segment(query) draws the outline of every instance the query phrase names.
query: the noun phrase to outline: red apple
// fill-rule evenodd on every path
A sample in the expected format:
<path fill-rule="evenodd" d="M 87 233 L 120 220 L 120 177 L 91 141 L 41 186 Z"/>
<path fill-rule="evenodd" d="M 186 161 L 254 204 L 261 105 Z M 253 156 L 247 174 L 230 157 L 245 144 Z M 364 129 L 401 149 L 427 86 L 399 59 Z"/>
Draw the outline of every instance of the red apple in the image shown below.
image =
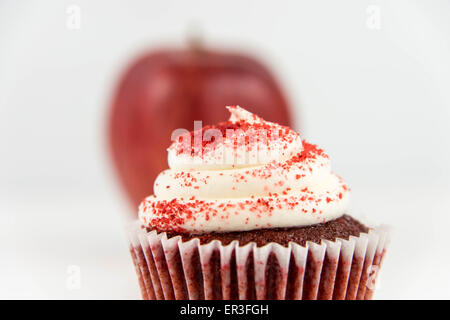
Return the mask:
<path fill-rule="evenodd" d="M 109 126 L 109 135 L 112 155 L 119 177 L 133 205 L 137 206 L 145 196 L 152 194 L 154 181 L 158 173 L 167 167 L 167 148 L 171 143 L 170 139 L 173 130 L 179 128 L 193 130 L 193 120 L 202 120 L 203 125 L 214 124 L 228 119 L 227 105 L 239 105 L 259 115 L 265 119 L 285 125 L 291 125 L 288 105 L 276 81 L 266 67 L 253 58 L 238 54 L 212 51 L 196 48 L 183 50 L 165 50 L 150 52 L 139 58 L 127 69 L 120 81 L 112 102 Z"/>

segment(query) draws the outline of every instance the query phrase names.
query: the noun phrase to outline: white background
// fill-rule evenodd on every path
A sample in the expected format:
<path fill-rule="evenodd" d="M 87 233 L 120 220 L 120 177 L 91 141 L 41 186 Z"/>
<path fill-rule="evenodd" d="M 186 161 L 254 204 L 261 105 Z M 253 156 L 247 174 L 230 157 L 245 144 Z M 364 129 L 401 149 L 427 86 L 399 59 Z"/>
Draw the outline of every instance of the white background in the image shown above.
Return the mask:
<path fill-rule="evenodd" d="M 139 293 L 123 230 L 124 218 L 130 209 L 117 185 L 105 146 L 105 128 L 108 103 L 118 76 L 130 59 L 146 49 L 165 44 L 183 47 L 186 34 L 192 25 L 202 30 L 205 44 L 215 47 L 235 48 L 258 57 L 268 64 L 283 84 L 295 110 L 297 125 L 303 136 L 325 148 L 331 157 L 334 170 L 346 179 L 353 188 L 353 214 L 375 223 L 386 223 L 394 226 L 394 235 L 381 275 L 377 298 L 450 298 L 450 257 L 448 243 L 450 204 L 449 196 L 450 44 L 450 1 L 285 1 L 281 2 L 245 1 L 38 1 L 0 1 L 0 8 L 0 298 L 139 298 Z M 73 31 L 66 26 L 68 5 L 77 5 L 81 10 L 81 28 Z M 380 29 L 373 29 L 368 21 L 371 5 L 380 10 Z M 71 265 L 81 271 L 80 288 L 70 286 Z"/>

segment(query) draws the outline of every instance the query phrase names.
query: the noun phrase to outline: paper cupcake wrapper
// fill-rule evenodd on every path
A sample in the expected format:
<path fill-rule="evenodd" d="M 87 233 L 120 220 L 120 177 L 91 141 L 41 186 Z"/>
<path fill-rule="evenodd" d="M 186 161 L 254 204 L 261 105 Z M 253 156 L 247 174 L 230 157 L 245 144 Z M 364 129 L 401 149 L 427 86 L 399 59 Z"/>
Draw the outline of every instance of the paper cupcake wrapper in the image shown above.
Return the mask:
<path fill-rule="evenodd" d="M 166 233 L 148 232 L 140 228 L 138 224 L 134 224 L 129 227 L 130 251 L 136 270 L 143 299 L 157 300 L 188 299 L 194 300 L 213 299 L 227 300 L 232 299 L 247 300 L 282 299 L 326 300 L 331 299 L 340 300 L 371 299 L 379 269 L 383 261 L 389 240 L 389 229 L 385 226 L 374 228 L 367 233 L 361 233 L 359 237 L 351 236 L 348 240 L 338 239 L 334 241 L 322 240 L 321 244 L 309 242 L 304 246 L 291 242 L 287 248 L 276 243 L 270 243 L 262 247 L 257 247 L 255 243 L 249 243 L 240 247 L 237 240 L 225 245 L 216 240 L 206 244 L 200 244 L 199 238 L 183 242 L 179 236 L 168 239 Z"/>

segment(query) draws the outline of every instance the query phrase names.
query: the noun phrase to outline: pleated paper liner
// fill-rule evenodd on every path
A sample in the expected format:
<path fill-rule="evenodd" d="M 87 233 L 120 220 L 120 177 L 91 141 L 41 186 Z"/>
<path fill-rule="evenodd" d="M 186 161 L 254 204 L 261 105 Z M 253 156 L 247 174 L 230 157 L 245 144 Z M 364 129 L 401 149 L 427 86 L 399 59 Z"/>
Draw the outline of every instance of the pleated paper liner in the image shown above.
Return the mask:
<path fill-rule="evenodd" d="M 309 242 L 304 246 L 291 242 L 287 248 L 276 243 L 270 243 L 262 247 L 257 247 L 255 243 L 249 243 L 241 247 L 236 240 L 225 246 L 217 240 L 202 245 L 198 239 L 183 242 L 179 236 L 168 239 L 166 233 L 148 232 L 140 228 L 138 223 L 134 223 L 129 227 L 130 251 L 135 266 L 143 299 L 157 300 L 182 299 L 200 300 L 207 299 L 219 299 L 223 300 L 236 299 L 242 300 L 287 299 L 322 300 L 331 299 L 340 300 L 371 299 L 379 269 L 382 263 L 389 240 L 389 229 L 385 226 L 373 228 L 367 233 L 361 233 L 359 237 L 351 236 L 348 240 L 338 239 L 334 241 L 322 240 L 321 244 Z"/>

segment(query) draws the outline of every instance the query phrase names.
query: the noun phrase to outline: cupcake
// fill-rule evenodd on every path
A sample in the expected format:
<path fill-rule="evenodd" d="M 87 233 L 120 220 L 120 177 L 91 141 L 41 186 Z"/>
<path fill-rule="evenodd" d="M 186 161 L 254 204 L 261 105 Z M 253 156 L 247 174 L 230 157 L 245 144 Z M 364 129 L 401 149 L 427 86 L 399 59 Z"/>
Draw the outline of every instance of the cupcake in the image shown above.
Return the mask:
<path fill-rule="evenodd" d="M 227 109 L 232 113 L 228 121 L 190 131 L 184 130 L 174 133 L 176 139 L 168 149 L 169 169 L 160 173 L 154 184 L 154 194 L 144 199 L 139 208 L 139 219 L 129 226 L 130 250 L 138 278 L 143 299 L 238 299 L 242 300 L 261 299 L 372 299 L 375 281 L 388 243 L 388 233 L 385 227 L 369 227 L 348 215 L 350 189 L 342 179 L 331 171 L 328 155 L 315 145 L 302 140 L 299 134 L 290 128 L 266 121 L 236 105 Z"/>

